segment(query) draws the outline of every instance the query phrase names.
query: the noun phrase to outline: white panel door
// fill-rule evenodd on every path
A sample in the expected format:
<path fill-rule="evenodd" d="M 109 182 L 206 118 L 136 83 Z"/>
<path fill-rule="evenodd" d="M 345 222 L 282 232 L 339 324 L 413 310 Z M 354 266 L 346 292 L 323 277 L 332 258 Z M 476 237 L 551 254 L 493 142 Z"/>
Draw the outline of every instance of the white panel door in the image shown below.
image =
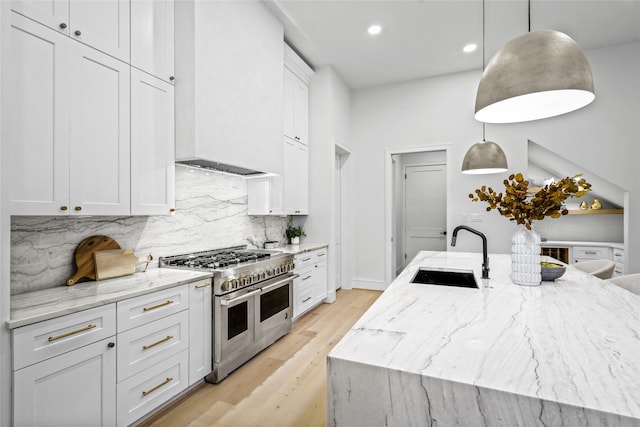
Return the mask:
<path fill-rule="evenodd" d="M 175 202 L 175 196 L 174 103 L 174 86 L 132 67 L 131 73 L 131 215 L 167 215 L 171 213 Z"/>
<path fill-rule="evenodd" d="M 9 192 L 10 213 L 16 215 L 58 215 L 68 213 L 69 195 L 69 82 L 70 59 L 69 43 L 65 36 L 12 12 L 10 59 L 7 63 L 8 82 L 6 95 L 11 106 L 6 112 L 6 123 L 9 137 L 4 141 L 3 172 L 5 182 L 11 184 L 4 186 Z"/>
<path fill-rule="evenodd" d="M 49 27 L 57 30 L 65 34 L 69 34 L 69 0 L 12 0 L 11 5 L 12 10 L 17 12 Z"/>
<path fill-rule="evenodd" d="M 297 194 L 298 188 L 295 159 L 296 157 L 296 142 L 288 137 L 284 137 L 283 160 L 283 205 L 284 213 L 289 214 L 293 214 L 298 208 Z"/>
<path fill-rule="evenodd" d="M 73 213 L 88 215 L 128 215 L 130 211 L 130 66 L 82 44 L 73 44 L 75 54 L 72 69 L 73 84 L 70 111 L 71 130 L 70 139 L 71 162 L 70 173 L 70 203 Z"/>
<path fill-rule="evenodd" d="M 114 426 L 116 422 L 116 359 L 115 336 L 30 366 L 14 372 L 14 425 L 23 427 L 34 426 Z"/>
<path fill-rule="evenodd" d="M 446 165 L 423 165 L 419 166 L 405 166 L 405 189 L 404 193 L 405 209 L 405 265 L 411 261 L 419 251 L 425 250 L 436 251 L 446 250 Z"/>
<path fill-rule="evenodd" d="M 131 65 L 147 72 L 165 81 L 173 81 L 174 71 L 174 0 L 131 0 Z"/>
<path fill-rule="evenodd" d="M 130 21 L 129 0 L 90 1 L 84 0 L 71 0 L 69 17 L 70 25 L 70 36 L 75 39 L 128 63 L 130 59 Z"/>

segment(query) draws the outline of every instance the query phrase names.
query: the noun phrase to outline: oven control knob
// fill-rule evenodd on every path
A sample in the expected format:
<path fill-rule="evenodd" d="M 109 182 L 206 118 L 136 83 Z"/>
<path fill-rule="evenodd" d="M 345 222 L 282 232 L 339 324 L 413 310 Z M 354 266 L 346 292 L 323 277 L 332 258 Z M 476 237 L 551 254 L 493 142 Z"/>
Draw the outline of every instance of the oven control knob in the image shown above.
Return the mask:
<path fill-rule="evenodd" d="M 229 281 L 225 280 L 221 285 L 221 290 L 224 291 L 228 291 L 229 289 Z"/>
<path fill-rule="evenodd" d="M 233 279 L 231 280 L 230 281 L 230 287 L 231 289 L 235 289 L 238 288 L 239 284 L 239 280 L 237 279 Z"/>

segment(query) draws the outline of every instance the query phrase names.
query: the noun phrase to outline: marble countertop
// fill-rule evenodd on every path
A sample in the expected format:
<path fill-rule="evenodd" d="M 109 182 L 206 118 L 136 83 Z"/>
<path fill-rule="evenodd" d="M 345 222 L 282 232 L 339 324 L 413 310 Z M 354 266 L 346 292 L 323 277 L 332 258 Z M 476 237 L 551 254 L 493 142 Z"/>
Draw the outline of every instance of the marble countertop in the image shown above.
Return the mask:
<path fill-rule="evenodd" d="M 153 268 L 144 273 L 140 272 L 130 276 L 98 281 L 82 282 L 72 286 L 61 286 L 11 296 L 10 311 L 10 319 L 6 324 L 9 329 L 15 328 L 99 306 L 195 281 L 212 277 L 212 273 L 163 268 Z"/>
<path fill-rule="evenodd" d="M 390 388 L 400 373 L 416 375 L 417 391 L 424 398 L 427 382 L 444 381 L 448 384 L 472 386 L 470 407 L 478 406 L 484 416 L 479 393 L 483 390 L 543 403 L 529 405 L 532 412 L 527 415 L 536 419 L 535 425 L 560 425 L 542 423 L 544 410 L 554 412 L 554 417 L 564 420 L 563 410 L 589 418 L 593 412 L 615 414 L 626 421 L 620 425 L 640 425 L 640 297 L 569 266 L 564 276 L 554 282 L 545 282 L 535 288 L 515 285 L 510 281 L 511 255 L 491 255 L 490 280 L 479 280 L 482 255 L 473 253 L 443 252 L 421 252 L 397 278 L 329 354 L 329 365 L 342 363 L 347 376 L 358 366 L 375 378 L 375 368 L 383 368 L 386 380 L 381 380 L 379 388 Z M 408 283 L 420 266 L 473 270 L 481 289 L 473 289 Z M 336 393 L 330 408 L 336 411 L 345 404 L 340 393 L 346 389 L 353 402 L 357 399 L 355 382 L 364 380 L 330 373 L 330 389 Z M 390 396 L 392 403 L 383 416 L 398 415 L 398 400 Z M 434 405 L 447 395 L 429 396 L 425 399 Z M 409 380 L 398 387 L 403 396 L 409 387 Z M 387 390 L 376 390 L 383 400 Z M 371 389 L 371 384 L 365 384 L 359 390 Z"/>
<path fill-rule="evenodd" d="M 541 246 L 579 246 L 602 247 L 608 247 L 620 249 L 624 249 L 624 243 L 614 242 L 604 242 L 582 241 L 557 241 L 550 240 L 541 242 Z"/>
<path fill-rule="evenodd" d="M 274 249 L 287 253 L 294 254 L 298 254 L 328 247 L 328 243 L 309 243 L 305 242 L 298 245 L 287 245 L 280 247 Z"/>

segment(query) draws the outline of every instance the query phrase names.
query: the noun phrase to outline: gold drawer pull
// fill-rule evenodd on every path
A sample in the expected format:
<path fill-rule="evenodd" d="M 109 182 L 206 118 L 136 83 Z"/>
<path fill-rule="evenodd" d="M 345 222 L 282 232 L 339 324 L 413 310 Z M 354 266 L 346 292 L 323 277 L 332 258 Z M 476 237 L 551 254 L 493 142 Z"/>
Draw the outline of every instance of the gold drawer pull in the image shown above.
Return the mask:
<path fill-rule="evenodd" d="M 155 391 L 161 387 L 165 385 L 173 380 L 174 379 L 170 377 L 169 376 L 166 380 L 150 389 L 146 391 L 143 391 L 141 395 L 146 396 L 151 393 Z"/>
<path fill-rule="evenodd" d="M 96 328 L 97 325 L 88 325 L 88 326 L 72 331 L 68 332 L 55 336 L 49 337 L 48 340 L 50 342 L 72 335 L 86 331 L 91 329 Z"/>
<path fill-rule="evenodd" d="M 311 257 L 303 259 L 302 258 L 302 262 L 305 262 L 311 260 Z"/>
<path fill-rule="evenodd" d="M 174 337 L 169 335 L 169 336 L 166 337 L 154 343 L 148 345 L 144 345 L 142 350 L 146 350 L 158 345 L 162 343 L 170 340 L 174 338 Z"/>
<path fill-rule="evenodd" d="M 307 276 L 302 279 L 303 281 L 306 280 L 310 279 L 311 277 L 312 276 Z"/>
<path fill-rule="evenodd" d="M 301 302 L 304 303 L 310 300 L 311 300 L 312 297 L 308 297 Z"/>
<path fill-rule="evenodd" d="M 172 304 L 174 302 L 171 300 L 167 300 L 166 302 L 158 304 L 154 306 L 148 307 L 143 308 L 143 311 L 148 311 L 162 307 L 168 305 Z"/>
<path fill-rule="evenodd" d="M 205 288 L 204 287 L 210 286 L 210 283 L 205 283 L 203 284 L 197 285 L 196 284 L 195 289 Z"/>

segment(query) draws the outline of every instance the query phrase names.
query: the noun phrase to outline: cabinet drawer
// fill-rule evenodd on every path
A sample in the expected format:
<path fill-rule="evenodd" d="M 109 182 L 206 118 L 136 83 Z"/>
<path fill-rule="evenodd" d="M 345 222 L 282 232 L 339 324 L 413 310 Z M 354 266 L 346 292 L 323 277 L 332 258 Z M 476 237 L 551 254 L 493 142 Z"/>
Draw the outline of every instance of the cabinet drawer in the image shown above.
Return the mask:
<path fill-rule="evenodd" d="M 148 367 L 188 348 L 188 311 L 183 311 L 122 333 L 118 334 L 118 363 L 117 376 L 120 381 L 140 372 Z"/>
<path fill-rule="evenodd" d="M 574 259 L 611 259 L 610 248 L 602 247 L 587 247 L 577 246 L 573 248 L 573 253 L 572 255 Z"/>
<path fill-rule="evenodd" d="M 310 308 L 314 303 L 313 293 L 314 289 L 312 277 L 310 273 L 305 274 L 307 275 L 302 275 L 294 282 L 293 297 L 293 307 L 294 311 L 293 316 L 296 317 Z"/>
<path fill-rule="evenodd" d="M 133 376 L 117 385 L 117 423 L 119 427 L 129 425 L 169 400 L 187 387 L 188 383 L 188 350 L 185 350 Z"/>
<path fill-rule="evenodd" d="M 315 257 L 313 253 L 311 252 L 308 252 L 296 255 L 295 254 L 294 261 L 295 269 L 297 274 L 301 273 L 298 273 L 298 269 L 303 269 L 313 264 Z"/>
<path fill-rule="evenodd" d="M 126 331 L 130 329 L 184 310 L 188 308 L 188 288 L 186 284 L 181 286 L 149 294 L 119 302 L 117 304 L 117 310 L 118 332 Z"/>
<path fill-rule="evenodd" d="M 612 250 L 612 259 L 617 263 L 624 263 L 624 249 L 614 248 Z"/>
<path fill-rule="evenodd" d="M 314 253 L 314 257 L 315 263 L 317 263 L 322 262 L 327 260 L 327 250 L 326 248 L 322 248 L 324 249 L 317 250 L 312 253 Z"/>
<path fill-rule="evenodd" d="M 98 307 L 15 329 L 13 333 L 13 353 L 14 365 L 12 369 L 16 370 L 109 337 L 116 334 L 116 314 L 115 303 L 104 306 Z"/>

